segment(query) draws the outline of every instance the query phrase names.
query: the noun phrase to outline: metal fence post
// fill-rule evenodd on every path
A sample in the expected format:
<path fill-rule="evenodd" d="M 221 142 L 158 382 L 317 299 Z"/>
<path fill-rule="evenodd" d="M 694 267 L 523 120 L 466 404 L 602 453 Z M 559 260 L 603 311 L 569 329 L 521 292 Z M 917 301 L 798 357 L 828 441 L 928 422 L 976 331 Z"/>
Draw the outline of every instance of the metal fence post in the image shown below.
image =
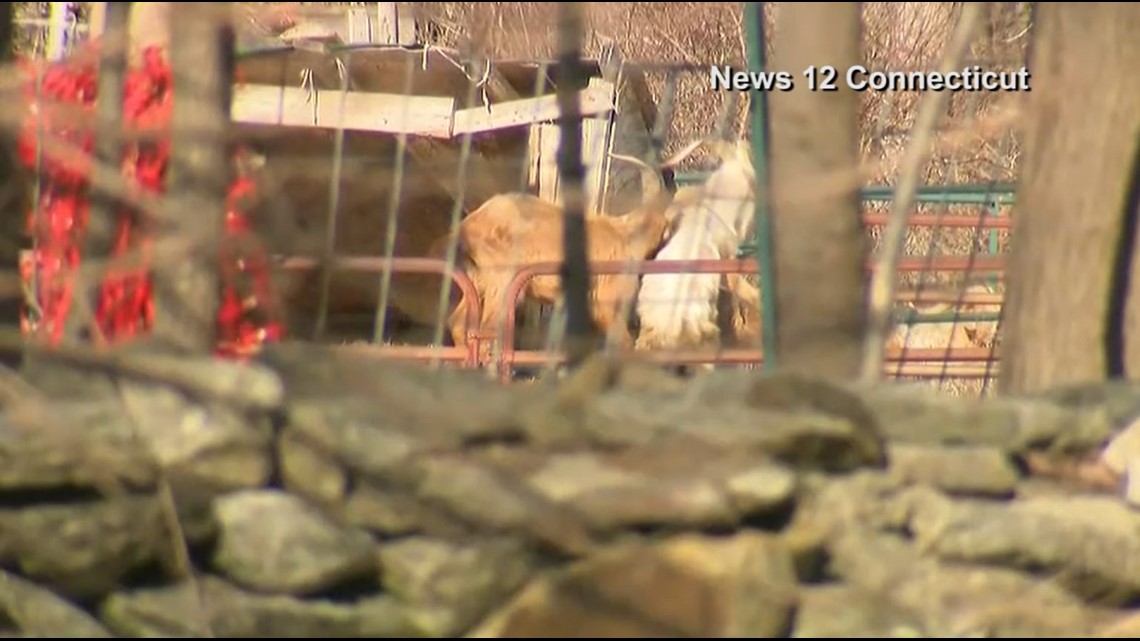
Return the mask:
<path fill-rule="evenodd" d="M 566 333 L 564 341 L 568 365 L 575 366 L 593 350 L 597 333 L 590 313 L 589 296 L 590 277 L 587 250 L 587 227 L 585 218 L 583 184 L 585 174 L 581 152 L 581 115 L 578 103 L 578 92 L 584 85 L 580 59 L 583 13 L 582 3 L 568 2 L 559 5 L 558 45 L 557 96 L 559 110 L 560 136 L 557 161 L 564 206 L 563 239 L 563 262 L 561 272 L 561 280 L 567 315 Z"/>
<path fill-rule="evenodd" d="M 760 283 L 761 305 L 763 369 L 767 372 L 773 371 L 776 365 L 776 317 L 774 283 L 774 271 L 771 242 L 770 196 L 768 170 L 769 148 L 769 124 L 766 91 L 753 90 L 749 106 L 752 132 L 752 148 L 758 191 L 756 202 L 756 251 Z M 764 72 L 766 65 L 766 42 L 764 20 L 764 2 L 746 2 L 744 19 L 748 65 L 751 72 Z"/>
<path fill-rule="evenodd" d="M 169 57 L 173 78 L 173 102 L 170 133 L 171 148 L 166 200 L 159 226 L 160 239 L 176 240 L 189 248 L 179 261 L 154 269 L 155 316 L 152 335 L 190 353 L 211 353 L 217 344 L 216 322 L 220 301 L 219 244 L 223 239 L 227 189 L 231 181 L 231 158 L 227 155 L 233 66 L 233 40 L 231 27 L 224 22 L 228 3 L 171 3 L 169 20 L 178 27 L 171 30 Z"/>

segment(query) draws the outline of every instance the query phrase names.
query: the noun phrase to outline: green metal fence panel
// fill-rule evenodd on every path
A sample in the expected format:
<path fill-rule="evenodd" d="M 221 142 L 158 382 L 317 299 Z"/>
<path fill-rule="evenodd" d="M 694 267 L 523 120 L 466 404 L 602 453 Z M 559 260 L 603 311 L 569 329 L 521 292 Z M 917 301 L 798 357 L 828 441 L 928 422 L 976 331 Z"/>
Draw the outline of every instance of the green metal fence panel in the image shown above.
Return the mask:
<path fill-rule="evenodd" d="M 752 154 L 760 196 L 756 200 L 756 237 L 754 248 L 757 258 L 760 283 L 763 362 L 764 371 L 772 372 L 776 365 L 776 309 L 774 291 L 774 272 L 771 245 L 771 224 L 768 194 L 769 126 L 766 91 L 754 90 L 751 95 L 750 105 Z M 766 44 L 763 2 L 746 2 L 744 18 L 748 64 L 751 72 L 763 72 L 766 67 Z"/>

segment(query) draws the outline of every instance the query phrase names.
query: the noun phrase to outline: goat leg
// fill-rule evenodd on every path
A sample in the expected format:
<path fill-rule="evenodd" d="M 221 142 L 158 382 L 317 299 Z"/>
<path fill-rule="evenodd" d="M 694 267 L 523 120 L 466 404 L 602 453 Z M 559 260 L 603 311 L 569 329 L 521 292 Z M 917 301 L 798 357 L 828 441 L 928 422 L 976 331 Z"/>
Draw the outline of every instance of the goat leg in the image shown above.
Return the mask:
<path fill-rule="evenodd" d="M 737 300 L 739 304 L 758 308 L 760 304 L 760 295 L 759 288 L 751 283 L 743 274 L 727 274 L 725 277 L 726 288 Z"/>

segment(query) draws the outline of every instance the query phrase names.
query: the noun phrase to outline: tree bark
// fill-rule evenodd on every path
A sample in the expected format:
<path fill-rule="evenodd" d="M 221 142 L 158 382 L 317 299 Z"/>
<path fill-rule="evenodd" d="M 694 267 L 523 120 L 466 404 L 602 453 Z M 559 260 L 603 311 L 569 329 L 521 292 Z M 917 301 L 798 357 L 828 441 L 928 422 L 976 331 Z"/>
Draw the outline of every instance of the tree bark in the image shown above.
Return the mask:
<path fill-rule="evenodd" d="M 843 71 L 860 61 L 860 2 L 824 2 L 820 3 L 790 3 L 782 5 L 772 69 L 795 72 L 795 90 L 770 94 L 772 159 L 771 182 L 775 204 L 795 199 L 795 206 L 778 207 L 773 211 L 773 228 L 777 313 L 777 362 L 781 369 L 841 378 L 857 375 L 866 320 L 866 240 L 859 213 L 859 196 L 857 188 L 805 200 L 800 193 L 787 193 L 810 183 L 807 178 L 820 179 L 851 171 L 858 163 L 858 95 L 843 84 Z M 837 70 L 834 90 L 810 89 L 806 78 L 800 72 L 814 65 L 817 69 L 827 64 Z"/>
<path fill-rule="evenodd" d="M 1113 337 L 1118 306 L 1112 302 L 1124 296 L 1113 273 L 1137 268 L 1129 256 L 1131 243 L 1121 243 L 1134 155 L 1140 128 L 1140 82 L 1125 82 L 1140 65 L 1140 5 L 1121 3 L 1039 3 L 1030 65 L 1032 91 L 1026 97 L 1025 161 L 1018 189 L 1012 245 L 1008 260 L 1003 349 L 999 390 L 1004 393 L 1030 392 L 1057 385 L 1105 379 L 1123 349 Z M 1140 361 L 1139 345 L 1130 348 L 1133 373 Z M 1127 317 L 1140 320 L 1133 300 Z M 1138 343 L 1139 331 L 1129 343 Z M 1114 265 L 1123 258 L 1121 269 Z"/>

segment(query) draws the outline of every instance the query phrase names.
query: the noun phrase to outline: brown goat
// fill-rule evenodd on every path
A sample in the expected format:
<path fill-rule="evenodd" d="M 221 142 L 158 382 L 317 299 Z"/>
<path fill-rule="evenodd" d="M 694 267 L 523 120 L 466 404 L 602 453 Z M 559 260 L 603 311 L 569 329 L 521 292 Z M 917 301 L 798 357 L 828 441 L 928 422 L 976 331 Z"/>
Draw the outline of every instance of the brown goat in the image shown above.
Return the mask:
<path fill-rule="evenodd" d="M 491 331 L 501 323 L 504 305 L 521 303 L 504 299 L 507 287 L 519 267 L 529 264 L 563 261 L 562 236 L 564 213 L 561 207 L 529 194 L 512 193 L 494 196 L 465 218 L 458 229 L 457 268 L 464 270 L 474 283 L 482 305 L 481 332 Z M 657 171 L 643 166 L 645 193 L 642 205 L 629 213 L 619 216 L 587 215 L 587 256 L 590 261 L 639 261 L 651 258 L 672 233 L 674 219 L 667 213 L 671 197 Z M 590 292 L 592 315 L 600 330 L 612 334 L 624 347 L 632 344 L 621 310 L 624 302 L 636 294 L 638 278 L 637 274 L 593 275 Z M 562 295 L 559 275 L 542 275 L 531 279 L 523 294 L 534 300 L 554 305 Z M 448 321 L 453 340 L 459 345 L 465 336 L 465 303 L 459 302 Z M 451 237 L 437 239 L 432 251 L 433 256 L 444 256 Z"/>

